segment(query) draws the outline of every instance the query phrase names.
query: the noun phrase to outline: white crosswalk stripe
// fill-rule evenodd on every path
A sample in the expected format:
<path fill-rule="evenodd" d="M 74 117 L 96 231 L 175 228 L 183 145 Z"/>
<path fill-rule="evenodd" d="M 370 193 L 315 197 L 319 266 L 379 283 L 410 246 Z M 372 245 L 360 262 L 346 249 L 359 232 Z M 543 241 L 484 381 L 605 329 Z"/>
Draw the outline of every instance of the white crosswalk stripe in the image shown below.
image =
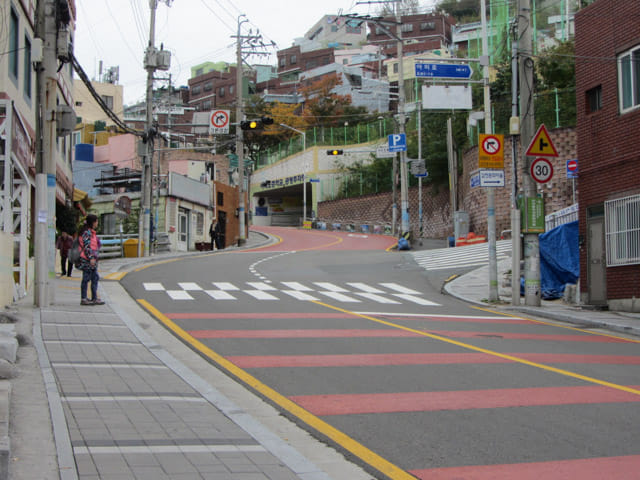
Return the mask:
<path fill-rule="evenodd" d="M 316 288 L 311 287 L 300 282 L 280 282 L 285 288 L 279 289 L 264 282 L 245 282 L 246 287 L 238 286 L 229 282 L 212 282 L 214 289 L 204 288 L 196 282 L 178 282 L 177 286 L 181 289 L 170 289 L 160 282 L 146 282 L 142 285 L 147 292 L 164 292 L 173 300 L 195 300 L 201 291 L 214 301 L 241 300 L 243 295 L 248 295 L 254 299 L 261 301 L 272 301 L 284 298 L 280 293 L 301 301 L 320 301 L 321 296 L 343 303 L 361 303 L 364 299 L 381 304 L 401 304 L 402 301 L 423 306 L 440 306 L 439 304 L 424 298 L 422 293 L 397 283 L 378 283 L 374 285 L 361 282 L 345 282 L 348 288 L 329 282 L 311 282 Z"/>
<path fill-rule="evenodd" d="M 412 252 L 411 253 L 417 263 L 426 270 L 436 270 L 482 266 L 488 264 L 488 243 L 477 244 L 452 248 L 446 248 Z M 511 240 L 501 240 L 496 242 L 496 258 L 499 260 L 510 257 L 512 242 Z"/>

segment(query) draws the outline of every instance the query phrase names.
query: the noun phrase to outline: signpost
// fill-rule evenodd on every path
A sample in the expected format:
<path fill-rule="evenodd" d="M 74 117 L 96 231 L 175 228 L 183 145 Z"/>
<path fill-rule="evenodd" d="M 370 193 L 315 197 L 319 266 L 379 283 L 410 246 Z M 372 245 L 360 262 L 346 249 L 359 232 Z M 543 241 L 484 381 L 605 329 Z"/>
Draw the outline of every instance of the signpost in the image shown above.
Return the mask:
<path fill-rule="evenodd" d="M 479 168 L 496 168 L 500 169 L 504 168 L 504 136 L 501 134 L 479 134 Z"/>
<path fill-rule="evenodd" d="M 544 124 L 541 124 L 529 145 L 525 155 L 528 156 L 557 157 L 559 156 L 557 151 Z"/>
<path fill-rule="evenodd" d="M 432 78 L 443 78 L 466 79 L 470 79 L 473 72 L 470 66 L 466 64 L 455 64 L 433 63 L 415 63 L 415 77 Z"/>
<path fill-rule="evenodd" d="M 575 159 L 569 159 L 571 160 L 567 160 L 566 164 L 567 178 L 569 179 L 573 179 L 578 178 L 578 161 Z"/>
<path fill-rule="evenodd" d="M 210 118 L 209 133 L 212 134 L 229 134 L 229 125 L 230 111 L 226 110 L 216 110 L 211 112 Z"/>
<path fill-rule="evenodd" d="M 389 152 L 395 153 L 396 152 L 407 151 L 406 136 L 405 134 L 392 134 L 388 136 L 388 146 Z"/>
<path fill-rule="evenodd" d="M 479 172 L 479 181 L 481 187 L 505 187 L 505 174 L 503 169 L 499 169 L 487 170 L 481 169 Z"/>
<path fill-rule="evenodd" d="M 539 157 L 534 160 L 531 165 L 530 170 L 531 177 L 538 183 L 545 183 L 552 179 L 553 173 L 553 166 L 549 160 L 543 157 Z"/>

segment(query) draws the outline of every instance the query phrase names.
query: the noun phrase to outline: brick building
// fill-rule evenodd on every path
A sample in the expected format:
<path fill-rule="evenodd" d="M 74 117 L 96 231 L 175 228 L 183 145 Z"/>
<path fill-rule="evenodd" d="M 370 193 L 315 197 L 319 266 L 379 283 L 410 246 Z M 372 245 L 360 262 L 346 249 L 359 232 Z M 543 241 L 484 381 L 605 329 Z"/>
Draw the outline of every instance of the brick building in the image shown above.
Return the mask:
<path fill-rule="evenodd" d="M 640 151 L 637 144 L 640 133 L 640 29 L 637 22 L 640 17 L 640 2 L 624 0 L 598 0 L 575 14 L 576 34 L 575 38 L 577 117 L 580 198 L 581 296 L 585 303 L 606 306 L 614 310 L 640 311 Z"/>

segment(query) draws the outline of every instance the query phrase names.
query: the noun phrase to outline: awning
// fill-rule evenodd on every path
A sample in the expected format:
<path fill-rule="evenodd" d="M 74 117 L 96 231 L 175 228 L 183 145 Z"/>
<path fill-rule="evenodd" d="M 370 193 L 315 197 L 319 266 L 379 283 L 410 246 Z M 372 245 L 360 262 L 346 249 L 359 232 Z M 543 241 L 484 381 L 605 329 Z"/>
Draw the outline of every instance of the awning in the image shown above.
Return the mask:
<path fill-rule="evenodd" d="M 87 209 L 89 209 L 92 203 L 88 196 L 88 193 L 79 189 L 74 188 L 73 193 L 73 201 L 74 205 L 83 215 L 87 215 Z"/>

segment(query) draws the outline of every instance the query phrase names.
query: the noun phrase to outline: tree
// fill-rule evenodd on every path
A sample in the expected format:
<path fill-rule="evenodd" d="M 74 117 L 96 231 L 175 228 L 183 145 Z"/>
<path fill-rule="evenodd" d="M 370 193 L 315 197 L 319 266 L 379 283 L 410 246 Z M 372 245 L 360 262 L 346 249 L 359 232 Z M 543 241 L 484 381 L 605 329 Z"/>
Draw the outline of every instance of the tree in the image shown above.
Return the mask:
<path fill-rule="evenodd" d="M 336 126 L 344 122 L 345 108 L 351 105 L 351 95 L 340 95 L 333 92 L 334 88 L 342 84 L 342 81 L 335 72 L 321 77 L 308 85 L 302 87 L 301 92 L 305 100 L 303 116 L 308 127 L 325 126 Z"/>
<path fill-rule="evenodd" d="M 560 88 L 575 88 L 575 48 L 573 41 L 567 41 L 545 50 L 540 56 L 538 63 L 538 69 L 542 78 L 543 88 L 547 89 Z"/>
<path fill-rule="evenodd" d="M 419 0 L 400 0 L 398 7 L 400 15 L 413 15 L 419 13 Z M 380 16 L 385 17 L 394 16 L 395 14 L 394 8 L 392 5 L 384 4 L 379 13 Z"/>
<path fill-rule="evenodd" d="M 479 20 L 481 12 L 480 7 L 480 0 L 441 0 L 437 5 L 438 9 L 452 16 L 460 23 L 466 23 Z"/>

